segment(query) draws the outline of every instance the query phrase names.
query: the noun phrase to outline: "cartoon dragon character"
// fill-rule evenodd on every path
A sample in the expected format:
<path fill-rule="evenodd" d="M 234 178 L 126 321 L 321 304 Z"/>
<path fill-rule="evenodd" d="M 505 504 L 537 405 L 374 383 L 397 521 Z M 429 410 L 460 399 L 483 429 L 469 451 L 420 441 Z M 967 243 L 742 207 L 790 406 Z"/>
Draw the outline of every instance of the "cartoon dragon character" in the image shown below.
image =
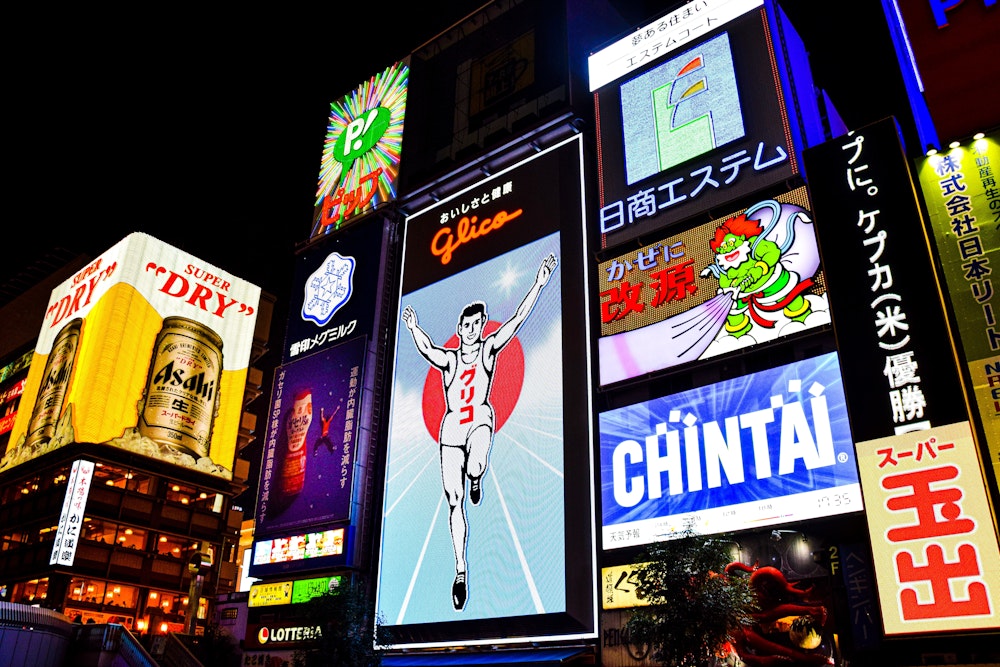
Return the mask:
<path fill-rule="evenodd" d="M 748 333 L 756 325 L 772 329 L 776 322 L 770 314 L 782 311 L 789 320 L 803 322 L 812 312 L 811 305 L 804 295 L 813 284 L 812 278 L 818 267 L 818 255 L 813 234 L 799 235 L 813 238 L 796 241 L 796 225 L 812 223 L 803 208 L 768 200 L 757 204 L 744 213 L 728 219 L 719 226 L 709 244 L 716 256 L 716 262 L 705 269 L 701 275 L 714 274 L 719 282 L 719 292 L 730 291 L 734 298 L 725 326 L 726 333 L 738 338 Z M 769 211 L 773 215 L 765 228 L 759 217 Z M 777 228 L 780 220 L 787 222 L 784 230 Z"/>
<path fill-rule="evenodd" d="M 735 642 L 735 652 L 745 664 L 751 667 L 768 667 L 772 665 L 832 665 L 832 660 L 822 648 L 822 630 L 827 618 L 826 608 L 819 603 L 806 601 L 811 589 L 800 590 L 786 580 L 780 570 L 771 566 L 751 567 L 739 562 L 732 562 L 725 568 L 726 575 L 736 571 L 750 573 L 749 584 L 757 599 L 760 611 L 753 614 L 754 623 L 743 628 Z"/>

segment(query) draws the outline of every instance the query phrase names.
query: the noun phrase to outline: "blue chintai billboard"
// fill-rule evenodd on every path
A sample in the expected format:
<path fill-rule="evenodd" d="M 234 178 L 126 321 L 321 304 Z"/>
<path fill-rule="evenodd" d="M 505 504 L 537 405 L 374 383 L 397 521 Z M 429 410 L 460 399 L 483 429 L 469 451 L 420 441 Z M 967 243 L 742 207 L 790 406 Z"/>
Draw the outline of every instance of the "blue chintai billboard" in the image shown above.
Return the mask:
<path fill-rule="evenodd" d="M 689 523 L 697 533 L 708 534 L 761 527 L 862 510 L 858 473 L 836 352 L 829 354 L 606 412 L 600 415 L 603 547 L 609 549 L 645 544 L 677 534 Z"/>

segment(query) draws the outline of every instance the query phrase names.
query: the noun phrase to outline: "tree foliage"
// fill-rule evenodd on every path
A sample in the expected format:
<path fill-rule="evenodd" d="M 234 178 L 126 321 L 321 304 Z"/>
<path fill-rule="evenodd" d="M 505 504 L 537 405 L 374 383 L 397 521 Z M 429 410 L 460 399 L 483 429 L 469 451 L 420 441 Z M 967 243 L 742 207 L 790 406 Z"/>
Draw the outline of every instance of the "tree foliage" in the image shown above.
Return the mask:
<path fill-rule="evenodd" d="M 756 610 L 756 602 L 745 578 L 725 576 L 725 566 L 734 559 L 730 549 L 733 543 L 722 539 L 698 535 L 689 525 L 678 538 L 654 543 L 648 547 L 642 557 L 645 563 L 639 566 L 638 597 L 649 602 L 649 606 L 635 608 L 627 624 L 630 640 L 636 646 L 649 645 L 652 658 L 662 664 L 680 667 L 693 667 L 712 664 L 715 657 L 733 640 L 741 627 L 752 622 L 750 614 Z"/>
<path fill-rule="evenodd" d="M 381 653 L 376 647 L 376 616 L 373 599 L 367 594 L 367 588 L 362 580 L 341 583 L 339 588 L 309 601 L 306 616 L 321 628 L 321 636 L 310 649 L 295 652 L 293 660 L 294 667 L 326 667 L 330 665 L 350 665 L 360 667 L 378 667 L 381 663 Z M 379 627 L 377 635 L 380 645 L 390 641 L 384 628 Z"/>

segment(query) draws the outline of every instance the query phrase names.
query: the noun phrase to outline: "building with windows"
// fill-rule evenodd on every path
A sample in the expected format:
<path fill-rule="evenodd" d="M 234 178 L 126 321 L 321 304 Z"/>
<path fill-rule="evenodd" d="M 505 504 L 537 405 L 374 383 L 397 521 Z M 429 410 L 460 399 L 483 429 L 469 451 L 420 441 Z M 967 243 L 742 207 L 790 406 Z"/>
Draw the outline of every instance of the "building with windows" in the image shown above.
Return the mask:
<path fill-rule="evenodd" d="M 229 479 L 100 443 L 72 442 L 0 471 L 0 599 L 58 610 L 71 619 L 84 623 L 119 623 L 136 633 L 192 630 L 210 618 L 209 599 L 234 590 L 238 582 L 238 550 L 243 512 L 231 506 L 232 499 L 246 488 L 251 462 L 236 455 Z M 0 349 L 5 371 L 2 387 L 7 414 L 32 408 L 18 403 L 30 370 L 33 341 L 12 341 L 13 349 Z M 250 354 L 251 365 L 266 351 L 273 298 L 264 292 L 259 301 Z M 45 311 L 43 295 L 40 306 L 18 298 L 0 308 L 0 320 L 30 313 L 36 319 L 17 331 L 37 330 Z M 74 462 L 93 464 L 80 513 L 67 515 L 67 506 L 77 491 Z M 255 439 L 256 415 L 242 410 L 233 446 L 239 454 Z M 261 392 L 262 372 L 249 366 L 240 404 L 245 409 Z M 75 552 L 67 565 L 55 551 L 60 532 L 69 529 L 75 521 Z M 48 291 L 91 261 L 85 258 L 57 269 L 54 279 L 41 281 L 37 291 Z M 3 450 L 7 456 L 17 447 L 6 432 Z"/>

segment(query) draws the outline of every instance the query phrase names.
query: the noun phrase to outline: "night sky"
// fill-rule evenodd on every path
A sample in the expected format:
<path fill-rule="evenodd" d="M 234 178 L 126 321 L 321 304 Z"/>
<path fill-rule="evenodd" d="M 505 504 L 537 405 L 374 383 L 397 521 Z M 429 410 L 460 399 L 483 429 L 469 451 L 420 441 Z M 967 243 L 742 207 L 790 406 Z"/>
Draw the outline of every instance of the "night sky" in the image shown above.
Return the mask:
<path fill-rule="evenodd" d="M 279 298 L 269 352 L 259 365 L 273 367 L 281 347 L 294 248 L 308 236 L 329 104 L 436 35 L 482 4 L 477 0 L 451 0 L 431 9 L 425 4 L 330 3 L 327 13 L 253 10 L 241 5 L 238 12 L 188 10 L 187 14 L 165 5 L 140 17 L 86 7 L 65 11 L 34 9 L 7 27 L 18 41 L 7 64 L 4 93 L 7 122 L 3 156 L 6 174 L 3 260 L 0 264 L 0 288 L 46 252 L 59 247 L 96 256 L 132 231 L 144 231 L 256 284 Z M 847 124 L 860 125 L 904 109 L 888 45 L 878 1 L 852 0 L 840 4 L 837 16 L 816 16 L 814 2 L 789 0 L 789 12 L 813 48 L 816 76 L 839 102 Z M 634 0 L 612 2 L 629 24 L 640 25 L 671 3 Z M 266 411 L 265 397 L 254 406 Z"/>
<path fill-rule="evenodd" d="M 337 7 L 327 16 L 310 13 L 166 14 L 139 24 L 122 15 L 38 15 L 16 27 L 23 48 L 10 64 L 5 109 L 8 120 L 4 157 L 7 168 L 7 241 L 0 269 L 0 286 L 47 250 L 58 246 L 96 256 L 131 231 L 144 231 L 251 281 L 284 299 L 295 244 L 307 239 L 329 103 L 453 24 L 481 4 L 478 0 L 453 0 L 431 11 L 412 4 L 389 3 L 373 16 Z M 816 75 L 832 90 L 842 88 L 841 113 L 858 124 L 878 119 L 882 109 L 892 110 L 892 80 L 877 73 L 886 61 L 872 46 L 859 55 L 857 44 L 871 44 L 879 29 L 878 2 L 851 0 L 841 16 L 821 17 L 808 11 L 812 3 L 790 0 L 789 11 L 814 47 Z M 640 24 L 669 3 L 635 0 L 612 2 L 628 23 Z M 850 48 L 838 26 L 851 26 Z"/>

